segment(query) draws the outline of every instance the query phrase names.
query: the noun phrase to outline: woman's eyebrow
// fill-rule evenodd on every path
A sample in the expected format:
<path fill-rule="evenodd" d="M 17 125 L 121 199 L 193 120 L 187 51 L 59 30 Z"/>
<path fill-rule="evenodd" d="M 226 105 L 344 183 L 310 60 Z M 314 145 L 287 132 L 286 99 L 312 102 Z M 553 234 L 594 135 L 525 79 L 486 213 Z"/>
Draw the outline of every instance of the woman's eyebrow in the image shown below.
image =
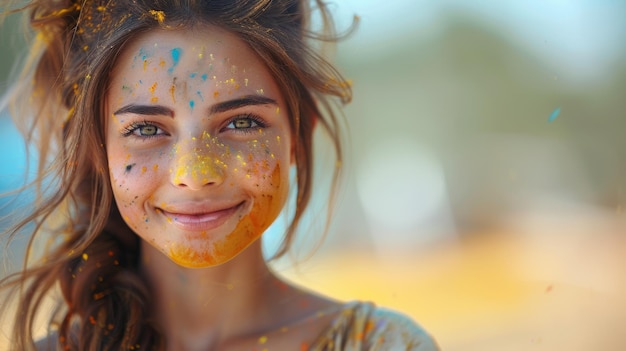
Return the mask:
<path fill-rule="evenodd" d="M 275 105 L 279 105 L 276 100 L 264 96 L 256 95 L 248 95 L 242 97 L 217 103 L 211 106 L 209 113 L 212 114 L 223 112 L 247 106 L 272 104 Z M 113 113 L 116 115 L 129 113 L 141 115 L 160 115 L 174 117 L 174 111 L 167 107 L 159 105 L 142 105 L 130 104 L 122 107 Z"/>
<path fill-rule="evenodd" d="M 141 115 L 162 115 L 172 117 L 174 116 L 174 112 L 170 109 L 166 107 L 158 105 L 140 105 L 130 104 L 124 106 L 113 113 L 116 115 L 129 113 Z"/>
<path fill-rule="evenodd" d="M 248 95 L 242 97 L 217 103 L 213 105 L 210 109 L 210 114 L 214 114 L 246 106 L 255 105 L 264 105 L 269 104 L 278 105 L 278 102 L 275 100 L 264 96 L 256 95 Z"/>

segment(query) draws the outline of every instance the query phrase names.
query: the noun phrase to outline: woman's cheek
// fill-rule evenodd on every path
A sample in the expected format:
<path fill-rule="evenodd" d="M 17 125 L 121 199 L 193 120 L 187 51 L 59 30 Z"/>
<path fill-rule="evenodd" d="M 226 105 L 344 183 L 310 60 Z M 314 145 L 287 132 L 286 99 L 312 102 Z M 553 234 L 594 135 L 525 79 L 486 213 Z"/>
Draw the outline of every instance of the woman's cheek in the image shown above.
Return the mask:
<path fill-rule="evenodd" d="M 261 181 L 266 180 L 268 176 L 272 175 L 275 167 L 278 165 L 280 159 L 289 150 L 283 150 L 284 148 L 281 142 L 281 138 L 277 136 L 275 137 L 267 136 L 266 138 L 255 140 L 248 142 L 245 149 L 237 155 L 238 166 L 244 171 L 245 177 L 252 180 Z"/>
<path fill-rule="evenodd" d="M 116 203 L 121 214 L 124 219 L 131 228 L 135 228 L 147 218 L 145 211 L 144 204 L 150 197 L 155 183 L 158 179 L 161 168 L 158 163 L 145 161 L 134 159 L 129 157 L 126 161 L 112 166 L 110 172 L 113 191 Z"/>

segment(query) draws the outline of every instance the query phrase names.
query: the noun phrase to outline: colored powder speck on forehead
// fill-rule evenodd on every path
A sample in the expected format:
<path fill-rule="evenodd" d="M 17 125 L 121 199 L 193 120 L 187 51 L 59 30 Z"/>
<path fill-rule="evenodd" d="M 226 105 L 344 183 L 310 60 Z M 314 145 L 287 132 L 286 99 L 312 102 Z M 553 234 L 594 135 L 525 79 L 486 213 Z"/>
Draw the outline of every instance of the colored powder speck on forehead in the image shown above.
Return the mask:
<path fill-rule="evenodd" d="M 176 100 L 175 94 L 176 90 L 176 85 L 175 87 L 176 78 L 174 78 L 174 84 L 171 85 L 169 91 L 171 95 L 172 100 L 175 104 Z"/>
<path fill-rule="evenodd" d="M 171 50 L 171 54 L 172 60 L 173 62 L 172 67 L 169 68 L 168 72 L 172 73 L 174 69 L 178 64 L 180 60 L 180 57 L 182 53 L 182 49 L 178 48 L 175 48 Z"/>
<path fill-rule="evenodd" d="M 206 73 L 202 75 L 201 78 L 203 81 L 206 81 L 208 77 L 208 76 Z"/>
<path fill-rule="evenodd" d="M 195 105 L 195 101 L 194 100 L 190 100 L 189 103 L 190 108 L 193 110 Z"/>
<path fill-rule="evenodd" d="M 144 61 L 147 59 L 148 55 L 145 50 L 144 48 L 140 48 L 139 53 L 141 60 Z"/>

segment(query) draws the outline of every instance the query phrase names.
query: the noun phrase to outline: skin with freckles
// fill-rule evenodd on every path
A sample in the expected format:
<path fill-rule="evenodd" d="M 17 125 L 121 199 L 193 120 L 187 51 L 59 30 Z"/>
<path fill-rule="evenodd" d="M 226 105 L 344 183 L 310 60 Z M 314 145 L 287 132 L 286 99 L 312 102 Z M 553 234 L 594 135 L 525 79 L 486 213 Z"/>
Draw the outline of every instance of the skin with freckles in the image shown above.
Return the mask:
<path fill-rule="evenodd" d="M 232 259 L 252 244 L 277 217 L 286 201 L 288 190 L 288 172 L 292 157 L 291 136 L 286 107 L 278 87 L 265 67 L 250 49 L 234 35 L 215 29 L 202 36 L 176 31 L 156 30 L 140 35 L 127 45 L 119 57 L 111 79 L 106 101 L 106 147 L 111 183 L 116 203 L 125 222 L 141 239 L 179 265 L 194 268 L 220 265 Z"/>

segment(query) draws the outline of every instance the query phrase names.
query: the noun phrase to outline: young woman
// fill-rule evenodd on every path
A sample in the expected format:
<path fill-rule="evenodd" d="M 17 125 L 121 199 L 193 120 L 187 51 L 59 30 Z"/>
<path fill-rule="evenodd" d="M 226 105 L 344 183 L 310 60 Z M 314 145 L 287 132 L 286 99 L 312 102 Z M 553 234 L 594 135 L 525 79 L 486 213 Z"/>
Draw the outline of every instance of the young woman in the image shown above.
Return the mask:
<path fill-rule="evenodd" d="M 341 160 L 339 122 L 332 113 L 331 100 L 350 101 L 350 87 L 332 67 L 309 47 L 313 35 L 307 28 L 311 11 L 318 11 L 327 25 L 330 18 L 323 3 L 293 0 L 221 1 L 197 0 L 40 0 L 23 6 L 37 35 L 20 80 L 11 95 L 14 116 L 38 148 L 41 167 L 37 184 L 44 187 L 33 213 L 10 233 L 16 233 L 34 222 L 32 239 L 49 234 L 49 246 L 39 261 L 1 282 L 18 304 L 10 344 L 13 350 L 370 350 L 434 350 L 437 346 L 423 330 L 403 315 L 363 302 L 342 303 L 301 289 L 281 280 L 269 269 L 263 257 L 259 238 L 286 205 L 289 191 L 297 192 L 294 213 L 278 256 L 287 251 L 311 196 L 313 131 L 316 126 L 327 131 Z M 49 336 L 33 344 L 32 322 L 42 308 L 42 299 L 58 288 L 63 298 L 52 320 Z M 289 168 L 296 167 L 297 184 L 290 190 Z"/>

